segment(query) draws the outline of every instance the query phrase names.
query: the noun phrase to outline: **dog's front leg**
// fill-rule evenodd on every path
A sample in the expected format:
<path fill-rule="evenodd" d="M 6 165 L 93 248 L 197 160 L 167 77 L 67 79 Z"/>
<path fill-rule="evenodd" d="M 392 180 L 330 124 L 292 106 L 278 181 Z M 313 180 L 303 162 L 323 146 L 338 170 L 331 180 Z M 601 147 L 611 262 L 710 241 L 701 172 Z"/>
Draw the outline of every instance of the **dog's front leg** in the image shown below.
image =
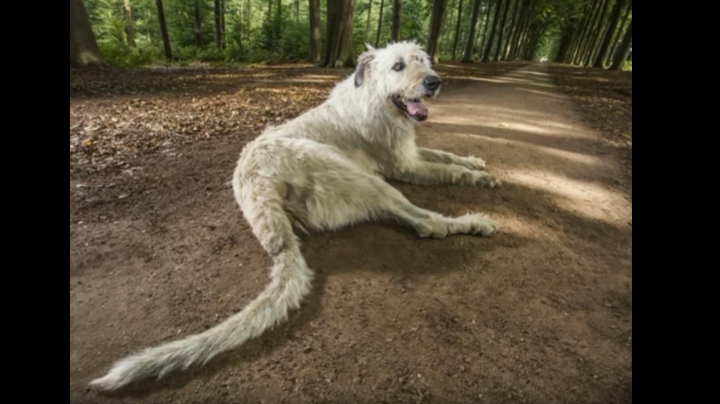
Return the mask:
<path fill-rule="evenodd" d="M 447 164 L 453 164 L 465 167 L 474 170 L 484 170 L 486 166 L 485 161 L 477 157 L 471 156 L 463 157 L 447 152 L 434 149 L 424 148 L 418 148 L 418 153 L 421 159 L 428 162 Z"/>
<path fill-rule="evenodd" d="M 465 185 L 493 188 L 498 187 L 502 185 L 501 181 L 493 176 L 484 171 L 472 170 L 459 165 L 430 162 L 419 159 L 410 162 L 400 167 L 393 173 L 392 178 L 405 182 L 422 185 L 438 185 L 442 184 Z"/>

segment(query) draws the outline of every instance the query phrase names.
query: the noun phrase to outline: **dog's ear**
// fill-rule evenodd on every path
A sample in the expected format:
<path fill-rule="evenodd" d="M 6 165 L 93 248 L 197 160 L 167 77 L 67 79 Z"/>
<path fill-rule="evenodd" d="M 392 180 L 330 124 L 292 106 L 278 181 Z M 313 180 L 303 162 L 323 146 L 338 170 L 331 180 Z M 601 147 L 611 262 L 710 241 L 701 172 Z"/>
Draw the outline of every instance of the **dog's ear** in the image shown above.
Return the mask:
<path fill-rule="evenodd" d="M 375 49 L 368 44 L 366 44 L 368 50 L 359 56 L 357 65 L 354 77 L 354 82 L 356 87 L 360 87 L 364 83 L 368 68 L 369 63 L 374 59 L 375 55 Z"/>

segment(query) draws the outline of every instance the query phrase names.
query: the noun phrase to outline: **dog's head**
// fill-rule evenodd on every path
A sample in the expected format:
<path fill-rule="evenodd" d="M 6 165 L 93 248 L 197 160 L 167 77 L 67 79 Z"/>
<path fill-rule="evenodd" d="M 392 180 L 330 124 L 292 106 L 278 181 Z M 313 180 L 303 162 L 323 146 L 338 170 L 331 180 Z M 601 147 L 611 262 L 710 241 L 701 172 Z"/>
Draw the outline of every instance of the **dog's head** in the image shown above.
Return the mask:
<path fill-rule="evenodd" d="M 359 89 L 370 88 L 369 94 L 379 97 L 386 107 L 403 117 L 417 121 L 425 121 L 428 116 L 428 110 L 422 102 L 423 99 L 437 96 L 440 90 L 441 80 L 439 76 L 432 68 L 430 58 L 419 45 L 413 42 L 400 42 L 389 44 L 386 48 L 376 49 L 369 46 L 367 51 L 360 55 L 354 77 L 355 86 Z"/>

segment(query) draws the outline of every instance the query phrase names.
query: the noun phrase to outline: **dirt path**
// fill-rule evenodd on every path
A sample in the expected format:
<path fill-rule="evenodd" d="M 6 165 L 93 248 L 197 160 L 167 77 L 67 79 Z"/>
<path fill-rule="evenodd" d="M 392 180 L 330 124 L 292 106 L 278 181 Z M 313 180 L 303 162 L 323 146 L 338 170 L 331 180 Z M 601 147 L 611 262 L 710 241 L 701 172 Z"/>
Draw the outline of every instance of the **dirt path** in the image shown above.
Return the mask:
<path fill-rule="evenodd" d="M 449 214 L 462 214 L 470 210 L 485 211 L 504 226 L 492 239 L 458 236 L 442 240 L 419 240 L 409 231 L 392 225 L 366 224 L 335 233 L 304 237 L 304 253 L 318 274 L 314 294 L 288 323 L 205 365 L 174 374 L 159 382 L 145 381 L 114 395 L 97 395 L 86 384 L 125 354 L 209 328 L 253 299 L 266 284 L 270 262 L 251 233 L 234 202 L 227 182 L 242 144 L 219 141 L 134 161 L 134 169 L 110 176 L 90 176 L 70 181 L 70 403 L 481 403 L 632 403 L 632 202 L 613 147 L 581 123 L 568 100 L 557 92 L 540 64 L 500 78 L 450 84 L 430 106 L 431 120 L 420 129 L 419 144 L 482 157 L 506 185 L 498 190 L 397 185 L 415 204 Z"/>

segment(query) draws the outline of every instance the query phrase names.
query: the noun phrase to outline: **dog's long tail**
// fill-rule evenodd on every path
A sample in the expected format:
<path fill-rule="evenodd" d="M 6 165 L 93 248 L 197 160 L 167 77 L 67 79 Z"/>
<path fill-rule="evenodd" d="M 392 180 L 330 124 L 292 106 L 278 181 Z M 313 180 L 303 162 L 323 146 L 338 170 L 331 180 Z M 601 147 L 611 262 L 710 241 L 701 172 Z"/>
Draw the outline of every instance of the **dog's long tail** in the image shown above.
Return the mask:
<path fill-rule="evenodd" d="M 310 292 L 312 275 L 300 251 L 299 241 L 293 231 L 290 219 L 283 209 L 281 197 L 277 190 L 260 183 L 245 185 L 254 189 L 241 190 L 237 173 L 233 183 L 236 196 L 255 234 L 273 259 L 271 282 L 258 297 L 239 312 L 218 325 L 199 334 L 142 351 L 118 361 L 104 377 L 93 380 L 90 384 L 105 390 L 114 390 L 136 380 L 155 376 L 159 378 L 178 368 L 185 369 L 196 363 L 205 363 L 218 354 L 233 348 L 253 338 L 287 318 L 288 311 L 299 307 L 302 298 Z"/>

